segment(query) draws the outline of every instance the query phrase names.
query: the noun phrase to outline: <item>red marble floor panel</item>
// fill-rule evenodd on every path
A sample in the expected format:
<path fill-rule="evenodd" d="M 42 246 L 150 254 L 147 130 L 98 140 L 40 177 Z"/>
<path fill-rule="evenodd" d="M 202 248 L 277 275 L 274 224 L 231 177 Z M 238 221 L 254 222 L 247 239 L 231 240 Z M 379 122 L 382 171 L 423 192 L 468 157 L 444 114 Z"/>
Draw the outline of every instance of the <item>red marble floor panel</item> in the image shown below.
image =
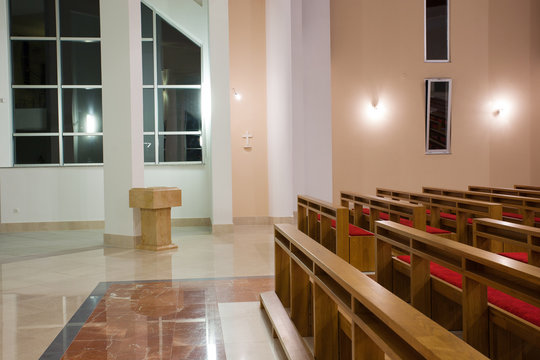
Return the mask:
<path fill-rule="evenodd" d="M 62 357 L 63 360 L 82 359 L 131 359 L 225 359 L 225 351 L 218 306 L 218 302 L 233 302 L 258 301 L 259 293 L 274 289 L 274 278 L 240 278 L 238 279 L 143 282 L 112 284 L 92 313 Z"/>

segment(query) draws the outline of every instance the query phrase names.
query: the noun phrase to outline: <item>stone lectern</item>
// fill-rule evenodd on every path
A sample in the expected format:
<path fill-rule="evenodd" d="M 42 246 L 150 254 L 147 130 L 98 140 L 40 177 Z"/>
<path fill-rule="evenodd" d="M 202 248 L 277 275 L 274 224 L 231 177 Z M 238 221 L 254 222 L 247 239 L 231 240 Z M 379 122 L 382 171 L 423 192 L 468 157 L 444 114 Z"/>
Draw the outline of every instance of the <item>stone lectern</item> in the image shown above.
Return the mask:
<path fill-rule="evenodd" d="M 163 250 L 176 249 L 177 245 L 171 243 L 171 207 L 176 206 L 181 206 L 181 189 L 170 187 L 152 187 L 150 188 L 132 188 L 129 192 L 129 206 L 132 208 L 140 208 L 141 212 L 141 222 L 142 240 L 141 244 L 137 246 L 137 249 L 158 251 Z"/>

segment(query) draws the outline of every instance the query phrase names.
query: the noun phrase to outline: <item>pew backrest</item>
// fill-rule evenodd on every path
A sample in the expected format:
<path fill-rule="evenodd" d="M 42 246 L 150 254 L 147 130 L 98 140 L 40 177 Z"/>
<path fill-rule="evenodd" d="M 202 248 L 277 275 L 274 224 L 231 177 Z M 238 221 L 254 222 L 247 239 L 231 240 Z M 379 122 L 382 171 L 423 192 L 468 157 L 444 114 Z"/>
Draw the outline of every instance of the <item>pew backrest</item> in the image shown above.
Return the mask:
<path fill-rule="evenodd" d="M 511 217 L 519 222 L 534 227 L 536 214 L 540 214 L 540 199 L 536 198 L 524 197 L 509 195 L 482 192 L 470 191 L 454 190 L 432 187 L 423 187 L 423 193 L 427 194 L 447 196 L 497 203 L 503 205 L 503 211 L 510 215 L 511 214 L 516 214 L 522 217 L 521 218 Z"/>
<path fill-rule="evenodd" d="M 297 221 L 298 229 L 330 250 L 335 253 L 343 259 L 349 262 L 349 213 L 347 208 L 331 204 L 312 197 L 302 195 L 298 195 L 297 200 Z M 335 230 L 332 226 L 332 221 L 335 221 Z"/>
<path fill-rule="evenodd" d="M 294 302 L 306 300 L 300 294 L 308 282 L 313 284 L 313 328 L 315 358 L 338 359 L 337 330 L 337 309 L 351 320 L 353 358 L 362 358 L 365 354 L 355 354 L 355 351 L 369 351 L 371 358 L 384 358 L 385 353 L 391 358 L 411 359 L 415 358 L 434 359 L 486 359 L 483 355 L 381 286 L 343 260 L 290 225 L 275 225 L 276 273 L 276 293 L 286 308 L 290 306 L 291 311 L 301 305 Z M 310 281 L 305 278 L 306 273 Z"/>
<path fill-rule="evenodd" d="M 376 192 L 377 196 L 388 197 L 395 199 L 402 199 L 410 202 L 422 204 L 431 211 L 430 218 L 430 225 L 439 228 L 441 220 L 440 215 L 441 211 L 448 212 L 456 215 L 455 228 L 458 241 L 465 243 L 472 243 L 472 239 L 469 239 L 467 228 L 468 222 L 470 217 L 502 219 L 502 205 L 490 202 L 467 199 L 460 197 L 453 197 L 436 194 L 424 193 L 417 193 L 381 188 L 377 188 Z"/>
<path fill-rule="evenodd" d="M 370 227 L 370 231 L 374 232 L 374 222 L 379 219 L 379 213 L 383 212 L 389 215 L 391 221 L 399 222 L 402 217 L 413 221 L 413 227 L 422 230 L 426 230 L 426 208 L 421 204 L 415 204 L 407 201 L 390 199 L 368 195 L 364 195 L 348 191 L 340 191 L 341 205 L 354 211 L 354 224 L 360 227 L 360 219 L 363 215 L 363 207 L 369 208 Z"/>
<path fill-rule="evenodd" d="M 492 187 L 482 186 L 475 186 L 471 185 L 467 187 L 469 191 L 478 192 L 506 195 L 526 197 L 536 198 L 540 198 L 540 191 L 529 190 L 509 188 Z"/>
<path fill-rule="evenodd" d="M 531 190 L 536 191 L 540 191 L 540 186 L 522 185 L 514 185 L 514 188 L 517 189 Z"/>
<path fill-rule="evenodd" d="M 494 245 L 493 242 L 498 242 L 510 246 L 512 251 L 522 251 L 527 253 L 528 257 L 528 263 L 534 266 L 540 267 L 540 230 L 539 228 L 522 225 L 509 222 L 490 219 L 475 219 L 473 223 L 473 246 L 486 250 L 492 249 Z M 503 248 L 504 252 L 508 250 Z"/>

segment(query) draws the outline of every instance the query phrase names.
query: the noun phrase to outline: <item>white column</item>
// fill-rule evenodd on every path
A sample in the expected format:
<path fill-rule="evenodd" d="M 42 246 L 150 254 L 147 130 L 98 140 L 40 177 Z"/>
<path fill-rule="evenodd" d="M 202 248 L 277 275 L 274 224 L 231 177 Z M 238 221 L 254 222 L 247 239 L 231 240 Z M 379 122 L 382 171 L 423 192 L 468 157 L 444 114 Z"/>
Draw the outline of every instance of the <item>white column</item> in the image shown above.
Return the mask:
<path fill-rule="evenodd" d="M 292 101 L 292 94 L 291 13 L 291 0 L 273 0 L 266 2 L 266 35 L 267 57 L 267 119 L 269 206 L 269 215 L 273 217 L 285 217 L 292 216 L 295 202 L 293 190 Z"/>
<path fill-rule="evenodd" d="M 101 41 L 103 100 L 104 158 L 105 231 L 105 244 L 126 247 L 134 247 L 136 239 L 140 234 L 140 212 L 129 208 L 128 193 L 131 187 L 144 187 L 144 175 L 142 89 L 141 21 L 140 16 L 140 0 L 100 0 L 101 28 Z"/>
<path fill-rule="evenodd" d="M 230 98 L 229 71 L 229 45 L 228 0 L 212 0 L 207 2 L 209 7 L 209 41 L 210 63 L 211 103 L 211 147 L 212 191 L 212 222 L 215 228 L 224 225 L 232 225 L 232 161 L 230 131 Z"/>

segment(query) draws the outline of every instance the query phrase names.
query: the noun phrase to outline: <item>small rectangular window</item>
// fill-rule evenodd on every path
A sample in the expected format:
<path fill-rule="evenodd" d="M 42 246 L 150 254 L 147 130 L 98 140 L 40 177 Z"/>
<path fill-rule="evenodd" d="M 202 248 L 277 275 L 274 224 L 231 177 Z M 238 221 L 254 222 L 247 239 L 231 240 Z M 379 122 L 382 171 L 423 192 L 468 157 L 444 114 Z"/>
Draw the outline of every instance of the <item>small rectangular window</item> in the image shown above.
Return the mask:
<path fill-rule="evenodd" d="M 425 0 L 425 62 L 449 62 L 449 0 Z"/>
<path fill-rule="evenodd" d="M 428 79 L 424 82 L 426 83 L 426 154 L 448 154 L 450 153 L 451 115 L 451 79 Z"/>

